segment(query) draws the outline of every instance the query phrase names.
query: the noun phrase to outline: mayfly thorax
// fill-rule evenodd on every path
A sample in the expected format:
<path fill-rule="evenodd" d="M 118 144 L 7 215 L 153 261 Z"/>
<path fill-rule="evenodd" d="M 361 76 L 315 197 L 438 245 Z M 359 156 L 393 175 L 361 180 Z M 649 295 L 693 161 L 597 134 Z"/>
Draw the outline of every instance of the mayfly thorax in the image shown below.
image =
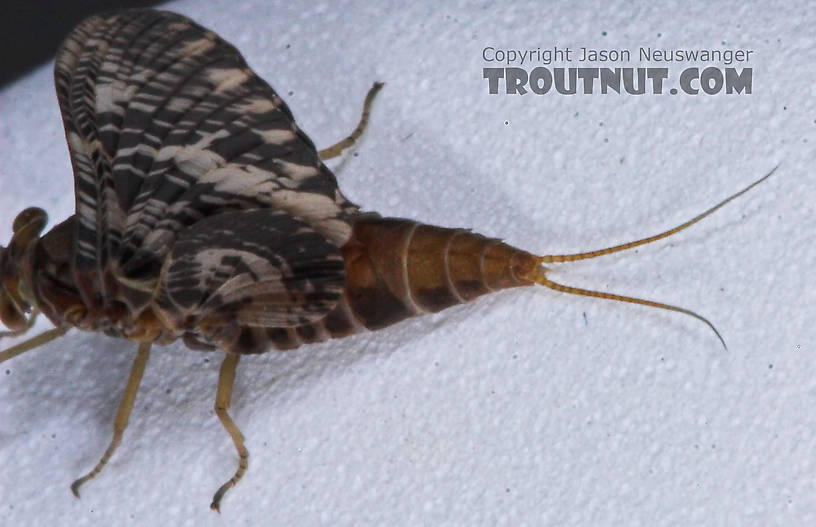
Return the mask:
<path fill-rule="evenodd" d="M 354 144 L 364 130 L 373 98 L 382 85 L 376 82 L 365 99 L 361 121 L 350 137 L 320 152 L 295 123 L 290 110 L 272 88 L 251 71 L 238 51 L 214 33 L 178 14 L 148 10 L 135 10 L 91 17 L 75 28 L 57 51 L 55 81 L 74 173 L 76 213 L 44 234 L 47 213 L 35 207 L 23 210 L 14 221 L 12 241 L 0 250 L 0 318 L 7 329 L 2 336 L 23 334 L 42 312 L 56 327 L 1 352 L 0 362 L 52 340 L 73 328 L 102 332 L 138 343 L 138 351 L 114 424 L 114 439 L 92 471 L 72 484 L 73 492 L 99 472 L 120 442 L 152 344 L 166 344 L 181 339 L 192 349 L 224 350 L 214 409 L 240 456 L 235 475 L 216 492 L 211 507 L 217 510 L 223 494 L 243 476 L 248 458 L 242 435 L 227 413 L 237 361 L 241 355 L 298 346 L 385 327 L 416 315 L 438 311 L 500 289 L 538 284 L 562 292 L 640 304 L 683 313 L 704 322 L 722 339 L 710 321 L 691 311 L 667 304 L 558 284 L 548 279 L 546 264 L 593 258 L 663 239 L 694 224 L 766 179 L 770 174 L 685 223 L 660 234 L 602 250 L 566 255 L 539 256 L 466 230 L 431 226 L 414 221 L 363 212 L 340 193 L 334 176 L 323 163 Z"/>

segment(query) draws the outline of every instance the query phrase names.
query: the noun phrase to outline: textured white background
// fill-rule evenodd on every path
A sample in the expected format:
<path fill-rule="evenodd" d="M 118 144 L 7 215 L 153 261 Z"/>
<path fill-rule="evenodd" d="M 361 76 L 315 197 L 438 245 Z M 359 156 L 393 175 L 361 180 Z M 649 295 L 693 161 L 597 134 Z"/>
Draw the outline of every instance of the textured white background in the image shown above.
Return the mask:
<path fill-rule="evenodd" d="M 105 471 L 75 500 L 67 485 L 94 464 L 109 440 L 112 419 L 136 347 L 132 344 L 78 331 L 2 366 L 0 373 L 0 520 L 3 525 L 816 525 L 816 415 L 814 191 L 816 15 L 806 2 L 690 4 L 632 7 L 629 2 L 496 5 L 490 2 L 385 9 L 358 2 L 329 2 L 307 8 L 260 0 L 251 2 L 180 2 L 167 4 L 231 40 L 288 102 L 300 125 L 323 148 L 352 129 L 371 81 L 386 81 L 364 140 L 354 154 L 333 165 L 345 195 L 368 209 L 448 226 L 466 226 L 538 253 L 557 253 L 593 249 L 652 234 L 689 218 L 781 164 L 774 178 L 693 229 L 652 247 L 559 268 L 560 281 L 677 303 L 710 317 L 729 343 L 725 352 L 708 328 L 689 317 L 628 305 L 562 295 L 542 288 L 509 291 L 382 331 L 287 352 L 247 358 L 241 362 L 232 408 L 251 452 L 249 474 L 224 500 L 221 517 L 207 509 L 212 493 L 234 471 L 236 454 L 211 410 L 220 355 L 189 351 L 180 345 L 154 349 L 123 444 Z M 520 47 L 566 47 L 753 48 L 754 92 L 751 96 L 488 95 L 481 56 L 483 46 Z M 14 215 L 26 205 L 48 209 L 55 224 L 73 211 L 72 176 L 48 65 L 0 92 L 0 239 L 7 244 Z"/>

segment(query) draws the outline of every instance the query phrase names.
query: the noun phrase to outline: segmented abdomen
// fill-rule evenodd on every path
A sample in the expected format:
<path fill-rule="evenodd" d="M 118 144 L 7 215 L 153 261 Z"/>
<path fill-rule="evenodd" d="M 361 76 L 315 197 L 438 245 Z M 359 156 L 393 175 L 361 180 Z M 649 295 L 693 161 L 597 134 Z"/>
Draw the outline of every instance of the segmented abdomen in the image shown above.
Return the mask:
<path fill-rule="evenodd" d="M 365 327 L 372 330 L 379 329 L 408 317 L 430 312 L 436 312 L 456 304 L 466 302 L 488 292 L 533 283 L 523 278 L 538 264 L 536 258 L 528 253 L 509 246 L 496 239 L 490 239 L 463 229 L 450 229 L 427 225 L 404 219 L 384 218 L 365 218 L 356 222 L 352 238 L 343 249 L 347 272 L 345 295 L 353 312 Z"/>
<path fill-rule="evenodd" d="M 343 248 L 347 279 L 345 290 L 339 303 L 324 319 L 294 328 L 244 328 L 235 344 L 226 348 L 241 353 L 263 352 L 269 344 L 278 349 L 292 349 L 303 344 L 343 337 L 365 330 L 377 330 L 413 316 L 442 310 L 453 305 L 470 301 L 483 294 L 511 287 L 530 285 L 534 282 L 528 278 L 539 262 L 535 256 L 496 240 L 462 229 L 452 229 L 426 225 L 410 220 L 394 218 L 364 217 L 356 221 L 351 239 Z"/>

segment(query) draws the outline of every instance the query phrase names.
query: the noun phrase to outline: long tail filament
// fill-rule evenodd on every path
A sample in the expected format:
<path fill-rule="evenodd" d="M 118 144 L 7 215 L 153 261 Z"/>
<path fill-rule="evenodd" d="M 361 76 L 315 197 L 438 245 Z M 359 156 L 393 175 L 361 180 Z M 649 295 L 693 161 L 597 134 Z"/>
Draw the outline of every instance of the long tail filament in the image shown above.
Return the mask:
<path fill-rule="evenodd" d="M 538 257 L 540 264 L 564 262 L 569 262 L 597 257 L 625 250 L 666 238 L 683 230 L 700 221 L 733 200 L 744 194 L 770 177 L 778 167 L 774 167 L 768 174 L 688 221 L 664 232 L 649 237 L 603 249 L 580 253 L 560 255 L 547 255 Z M 714 325 L 706 318 L 690 310 L 669 304 L 638 298 L 591 290 L 560 284 L 550 280 L 546 277 L 547 267 L 540 265 L 530 279 L 539 284 L 557 291 L 572 294 L 612 300 L 643 305 L 686 314 L 701 321 L 711 328 L 726 350 L 727 348 L 724 339 Z"/>
<path fill-rule="evenodd" d="M 548 263 L 567 262 L 593 258 L 625 250 L 657 241 L 666 238 L 687 228 L 707 217 L 728 203 L 744 194 L 770 177 L 776 170 L 778 166 L 772 169 L 769 173 L 740 191 L 734 194 L 712 207 L 688 221 L 680 225 L 658 234 L 638 240 L 607 248 L 593 251 L 572 254 L 560 255 L 548 255 L 540 257 L 542 263 Z"/>

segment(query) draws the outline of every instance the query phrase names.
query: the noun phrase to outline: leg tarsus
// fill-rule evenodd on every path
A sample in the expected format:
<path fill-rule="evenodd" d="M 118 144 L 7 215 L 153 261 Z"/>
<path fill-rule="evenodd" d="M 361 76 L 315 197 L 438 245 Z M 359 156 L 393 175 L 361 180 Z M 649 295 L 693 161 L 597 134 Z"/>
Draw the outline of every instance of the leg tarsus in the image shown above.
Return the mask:
<path fill-rule="evenodd" d="M 229 408 L 236 367 L 240 358 L 238 354 L 227 353 L 222 363 L 220 370 L 214 409 L 222 425 L 231 437 L 239 457 L 238 467 L 234 475 L 215 492 L 210 508 L 216 512 L 220 512 L 220 503 L 225 493 L 237 483 L 243 476 L 248 466 L 248 451 L 245 447 L 243 436 L 227 412 Z"/>
<path fill-rule="evenodd" d="M 347 137 L 335 144 L 318 152 L 319 157 L 324 161 L 336 157 L 342 153 L 342 151 L 354 145 L 364 131 L 368 122 L 371 106 L 374 98 L 384 83 L 380 82 L 374 82 L 366 95 L 360 120 L 354 131 Z"/>
<path fill-rule="evenodd" d="M 124 393 L 116 414 L 113 427 L 114 431 L 112 439 L 100 460 L 90 472 L 72 483 L 71 488 L 74 495 L 79 499 L 79 487 L 95 477 L 106 464 L 120 443 L 128 422 L 129 415 L 132 408 L 139 385 L 144 372 L 146 363 L 149 357 L 151 343 L 140 343 L 137 354 L 132 366 Z"/>

